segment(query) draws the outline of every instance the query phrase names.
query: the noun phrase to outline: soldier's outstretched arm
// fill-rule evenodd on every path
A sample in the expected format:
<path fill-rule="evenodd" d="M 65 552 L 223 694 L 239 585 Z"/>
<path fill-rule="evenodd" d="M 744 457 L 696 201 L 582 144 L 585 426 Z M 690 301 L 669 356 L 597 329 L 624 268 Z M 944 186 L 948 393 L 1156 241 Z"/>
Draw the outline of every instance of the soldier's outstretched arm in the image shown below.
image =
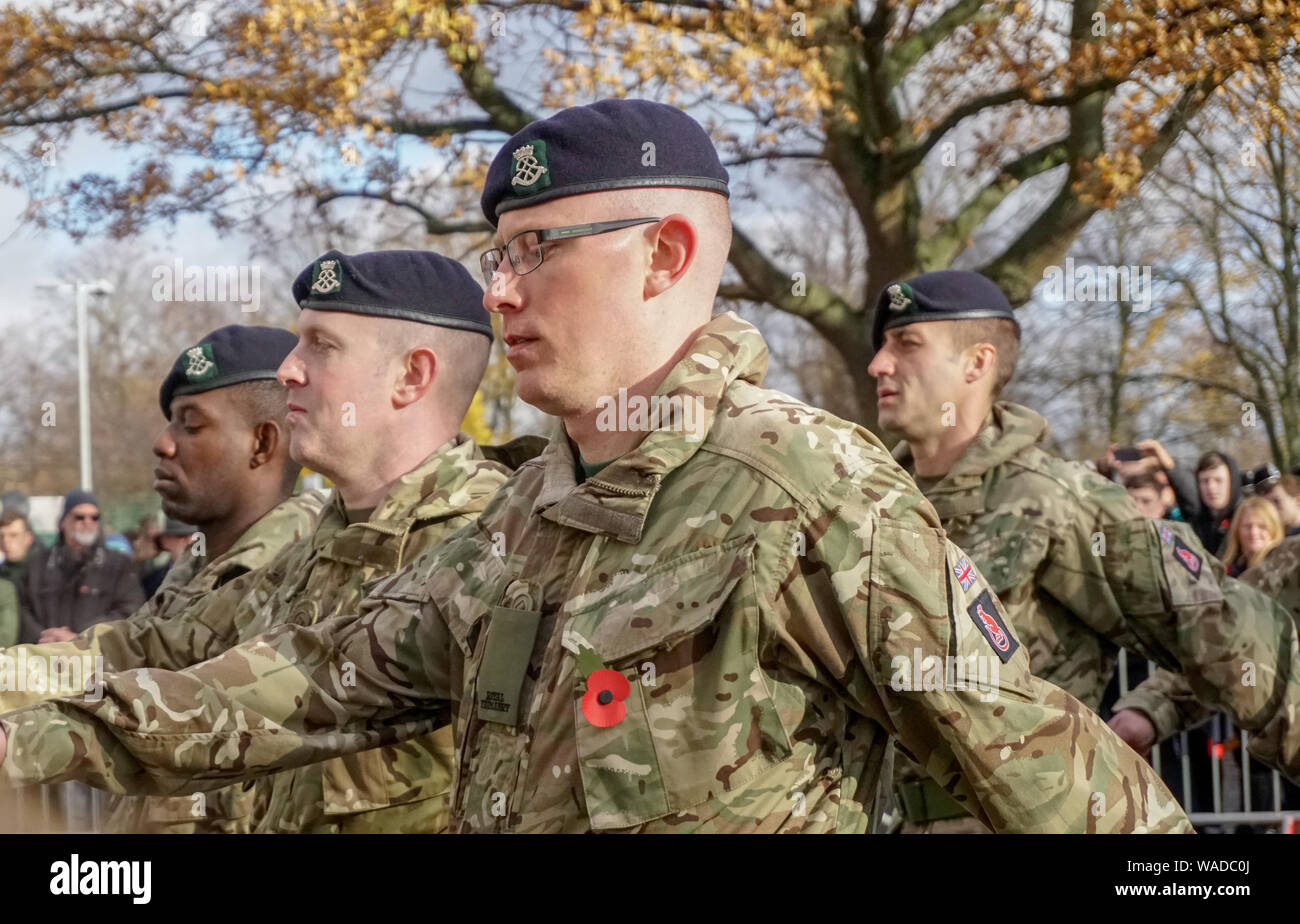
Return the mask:
<path fill-rule="evenodd" d="M 823 645 L 813 654 L 869 716 L 883 712 L 900 745 L 950 794 L 993 830 L 1011 832 L 1191 832 L 1191 826 L 1174 798 L 1148 764 L 1124 745 L 1093 712 L 1063 691 L 1031 675 L 1028 660 L 993 593 L 968 558 L 944 537 L 928 508 L 878 518 L 851 495 L 864 489 L 846 478 L 839 488 L 844 502 L 808 551 L 814 573 L 826 573 L 829 586 L 818 596 L 821 618 L 839 618 L 856 654 L 857 665 L 846 659 L 843 645 Z M 825 612 L 832 591 L 838 613 Z"/>
<path fill-rule="evenodd" d="M 1117 487 L 1100 482 L 1093 494 L 1099 512 L 1095 522 L 1074 522 L 1071 541 L 1055 552 L 1040 577 L 1041 585 L 1087 624 L 1117 644 L 1138 651 L 1164 668 L 1183 674 L 1196 697 L 1210 710 L 1227 712 L 1239 726 L 1251 731 L 1251 753 L 1294 779 L 1300 780 L 1300 661 L 1294 622 L 1286 609 L 1274 599 L 1226 575 L 1221 564 L 1208 554 L 1187 524 L 1144 519 Z"/>
<path fill-rule="evenodd" d="M 451 696 L 449 647 L 454 643 L 435 614 L 423 614 L 417 600 L 389 597 L 363 607 L 359 614 L 338 616 L 308 627 L 285 625 L 235 647 L 216 658 L 180 672 L 139 670 L 107 676 L 100 699 L 66 698 L 35 705 L 0 718 L 5 747 L 0 775 L 16 785 L 74 779 L 115 792 L 166 794 L 216 788 L 227 783 L 401 741 L 446 724 Z"/>
<path fill-rule="evenodd" d="M 80 690 L 71 690 L 60 680 L 74 677 L 88 685 L 94 682 L 95 670 L 113 673 L 148 667 L 178 671 L 216 656 L 237 642 L 236 624 L 254 576 L 245 575 L 198 599 L 184 611 L 163 617 L 148 602 L 132 617 L 96 624 L 68 641 L 13 646 L 0 652 L 15 673 L 30 675 L 29 666 L 39 662 L 44 682 L 9 683 L 0 694 L 0 714 L 52 699 L 79 694 Z M 77 659 L 78 671 L 64 667 L 71 662 L 63 659 Z"/>
<path fill-rule="evenodd" d="M 1214 712 L 1198 700 L 1189 682 L 1179 674 L 1164 670 L 1159 670 L 1115 704 L 1116 716 L 1123 710 L 1136 710 L 1146 717 L 1151 727 L 1145 730 L 1158 741 L 1195 727 L 1209 718 Z M 1300 616 L 1300 537 L 1287 540 L 1261 563 L 1245 571 L 1239 578 L 1240 582 L 1258 590 L 1282 604 L 1296 623 Z M 1118 719 L 1135 731 L 1141 728 L 1141 723 L 1134 723 L 1124 717 Z M 1112 719 L 1112 727 L 1116 726 L 1116 719 Z"/>

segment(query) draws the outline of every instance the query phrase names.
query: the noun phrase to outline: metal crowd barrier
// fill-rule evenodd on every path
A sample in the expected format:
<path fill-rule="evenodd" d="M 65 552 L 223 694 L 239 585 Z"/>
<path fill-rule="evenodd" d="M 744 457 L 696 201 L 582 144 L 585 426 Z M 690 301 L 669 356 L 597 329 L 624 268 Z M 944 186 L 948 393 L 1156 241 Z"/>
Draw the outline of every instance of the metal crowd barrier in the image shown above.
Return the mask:
<path fill-rule="evenodd" d="M 1203 730 L 1216 724 L 1221 742 L 1205 754 L 1193 744 L 1191 734 L 1183 732 L 1168 740 L 1178 742 L 1174 749 L 1166 742 L 1152 749 L 1151 761 L 1154 768 L 1176 794 L 1193 824 L 1202 829 L 1231 828 L 1242 826 L 1274 831 L 1300 832 L 1300 789 L 1287 781 L 1275 770 L 1268 773 L 1263 802 L 1255 798 L 1251 760 L 1248 752 L 1249 732 L 1236 728 L 1226 716 L 1218 716 L 1199 728 Z M 1120 697 L 1130 691 L 1128 653 L 1120 650 L 1117 671 Z M 1203 788 L 1199 798 L 1194 780 L 1197 765 L 1208 771 L 1209 787 L 1208 805 Z M 1166 758 L 1172 749 L 1177 755 L 1172 767 Z M 1156 669 L 1155 663 L 1147 662 L 1148 675 Z"/>

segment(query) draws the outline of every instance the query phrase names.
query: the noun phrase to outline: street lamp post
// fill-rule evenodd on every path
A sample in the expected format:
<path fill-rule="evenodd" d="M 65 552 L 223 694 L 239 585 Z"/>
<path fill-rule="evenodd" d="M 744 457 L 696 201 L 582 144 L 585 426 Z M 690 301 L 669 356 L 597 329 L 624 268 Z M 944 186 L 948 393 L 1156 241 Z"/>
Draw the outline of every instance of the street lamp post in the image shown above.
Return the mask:
<path fill-rule="evenodd" d="M 89 351 L 89 296 L 94 295 L 111 295 L 115 287 L 108 281 L 103 279 L 90 282 L 67 283 L 59 280 L 42 280 L 37 283 L 37 288 L 65 291 L 70 288 L 75 292 L 78 360 L 78 380 L 80 465 L 80 487 L 88 492 L 93 490 L 91 430 Z"/>

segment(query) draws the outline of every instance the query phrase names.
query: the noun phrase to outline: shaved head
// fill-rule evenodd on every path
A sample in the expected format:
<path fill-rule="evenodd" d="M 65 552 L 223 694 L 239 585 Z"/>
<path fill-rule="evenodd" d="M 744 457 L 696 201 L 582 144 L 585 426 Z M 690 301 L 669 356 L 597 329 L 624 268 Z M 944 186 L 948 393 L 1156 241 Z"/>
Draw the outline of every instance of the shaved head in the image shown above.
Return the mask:
<path fill-rule="evenodd" d="M 463 419 L 483 378 L 490 355 L 492 340 L 478 332 L 398 319 L 382 319 L 380 342 L 382 349 L 392 362 L 399 362 L 413 350 L 424 348 L 431 350 L 438 359 L 435 387 L 441 405 L 458 421 Z"/>
<path fill-rule="evenodd" d="M 710 300 L 715 295 L 728 259 L 732 234 L 732 224 L 728 197 L 708 191 L 670 187 L 651 187 L 612 191 L 596 195 L 609 198 L 614 204 L 614 211 L 623 216 L 664 216 L 675 213 L 685 214 L 694 224 L 699 232 L 699 243 L 694 262 L 684 281 L 690 291 L 707 290 Z"/>

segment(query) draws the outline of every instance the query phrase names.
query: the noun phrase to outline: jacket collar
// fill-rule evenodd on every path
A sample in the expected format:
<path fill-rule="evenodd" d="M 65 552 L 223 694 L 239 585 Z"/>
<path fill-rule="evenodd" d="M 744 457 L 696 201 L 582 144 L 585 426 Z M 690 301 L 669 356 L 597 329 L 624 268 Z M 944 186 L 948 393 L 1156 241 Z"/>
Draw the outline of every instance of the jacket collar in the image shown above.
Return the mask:
<path fill-rule="evenodd" d="M 481 511 L 497 488 L 503 483 L 508 472 L 504 465 L 486 458 L 480 447 L 463 432 L 438 448 L 413 469 L 396 480 L 367 521 L 349 524 L 343 501 L 336 491 L 317 528 L 318 548 L 344 533 L 354 536 L 377 532 L 392 537 L 404 536 L 415 523 Z"/>
<path fill-rule="evenodd" d="M 579 485 L 576 480 L 574 451 L 560 423 L 540 459 L 543 466 L 542 487 L 534 502 L 533 513 L 560 524 L 593 533 L 604 534 L 626 543 L 639 542 L 649 510 L 666 475 L 687 463 L 707 440 L 728 388 L 739 379 L 758 385 L 767 371 L 768 348 L 757 329 L 730 311 L 713 318 L 698 331 L 682 359 L 671 368 L 651 400 L 642 408 L 652 428 L 639 445 Z M 626 420 L 634 419 L 636 397 L 620 396 L 601 409 L 617 418 L 626 410 Z"/>
<path fill-rule="evenodd" d="M 309 534 L 325 501 L 322 492 L 308 492 L 286 498 L 249 526 L 224 553 L 210 560 L 191 554 L 192 542 L 167 574 L 166 584 L 173 586 L 215 587 L 225 582 L 225 576 L 233 571 L 240 573 L 258 570 L 268 564 L 283 546 L 301 536 Z"/>
<path fill-rule="evenodd" d="M 1025 450 L 1046 440 L 1051 429 L 1045 418 L 1029 408 L 1008 402 L 997 402 L 986 417 L 976 437 L 946 475 L 925 494 L 944 523 L 959 516 L 982 513 L 987 507 L 988 472 Z M 910 473 L 914 473 L 915 465 L 912 450 L 905 440 L 895 446 L 893 453 L 895 459 Z"/>

